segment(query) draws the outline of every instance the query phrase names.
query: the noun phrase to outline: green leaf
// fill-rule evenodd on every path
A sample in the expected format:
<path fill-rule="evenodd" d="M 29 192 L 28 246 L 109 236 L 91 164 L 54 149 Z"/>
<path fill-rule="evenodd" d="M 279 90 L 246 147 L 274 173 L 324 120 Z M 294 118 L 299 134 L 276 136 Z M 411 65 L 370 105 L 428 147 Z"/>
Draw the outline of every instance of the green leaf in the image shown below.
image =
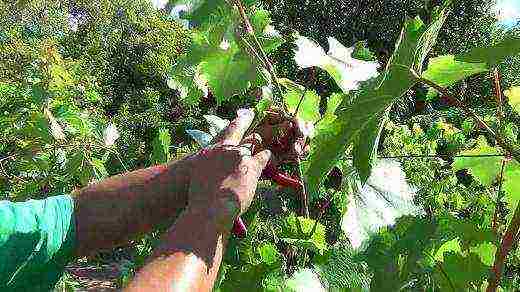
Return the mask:
<path fill-rule="evenodd" d="M 394 224 L 399 217 L 406 216 L 418 216 L 423 213 L 422 208 L 414 204 L 415 193 L 412 187 L 408 183 L 406 179 L 406 175 L 402 169 L 400 163 L 392 160 L 378 160 L 370 177 L 363 188 L 357 187 L 360 186 L 360 182 L 354 181 L 357 188 L 350 196 L 347 210 L 341 221 L 341 227 L 348 238 L 353 248 L 358 249 L 362 248 L 367 243 L 370 236 L 376 233 L 383 228 Z M 344 172 L 348 173 L 348 169 Z"/>
<path fill-rule="evenodd" d="M 218 105 L 234 96 L 232 95 L 243 93 L 248 89 L 250 82 L 256 78 L 256 66 L 252 63 L 250 58 L 239 53 L 234 53 L 233 47 L 226 50 L 221 50 L 215 54 L 211 55 L 200 64 L 202 74 L 207 81 L 210 88 L 217 100 Z"/>
<path fill-rule="evenodd" d="M 264 265 L 254 265 L 246 264 L 244 265 L 238 265 L 230 266 L 226 272 L 226 279 L 219 288 L 221 292 L 248 291 L 262 291 L 260 288 L 262 280 L 266 277 L 268 271 Z"/>
<path fill-rule="evenodd" d="M 267 265 L 272 265 L 279 262 L 282 256 L 278 251 L 275 245 L 271 243 L 264 243 L 258 247 L 257 251 L 263 263 Z"/>
<path fill-rule="evenodd" d="M 52 142 L 52 138 L 49 121 L 46 118 L 43 114 L 38 112 L 34 112 L 31 116 L 29 133 L 30 132 L 31 136 L 36 137 L 42 140 L 43 142 L 48 143 Z"/>
<path fill-rule="evenodd" d="M 256 104 L 254 111 L 255 111 L 255 121 L 253 121 L 252 126 L 257 123 L 260 123 L 267 115 L 266 111 L 270 108 L 273 103 L 272 95 L 266 97 L 264 93 L 264 97 Z"/>
<path fill-rule="evenodd" d="M 466 169 L 470 170 L 470 173 L 478 179 L 483 185 L 491 185 L 496 180 L 501 168 L 502 157 L 457 157 L 452 165 L 454 170 Z M 501 154 L 493 147 L 489 146 L 484 136 L 480 136 L 477 143 L 478 143 L 474 149 L 463 151 L 460 155 L 490 155 Z"/>
<path fill-rule="evenodd" d="M 438 6 L 433 12 L 432 18 L 433 20 L 432 22 L 426 30 L 420 37 L 418 41 L 417 47 L 414 55 L 415 61 L 413 68 L 420 76 L 423 70 L 423 65 L 426 58 L 429 53 L 435 45 L 437 41 L 438 36 L 447 18 L 451 8 L 451 1 L 446 1 L 442 7 Z"/>
<path fill-rule="evenodd" d="M 294 273 L 292 277 L 286 281 L 287 290 L 285 291 L 295 292 L 308 291 L 325 292 L 326 290 L 320 280 L 318 274 L 314 270 L 307 268 L 298 270 Z"/>
<path fill-rule="evenodd" d="M 520 86 L 515 86 L 517 87 L 512 87 L 504 92 L 504 95 L 508 97 L 509 104 L 510 104 L 515 111 L 520 114 Z"/>
<path fill-rule="evenodd" d="M 284 101 L 287 106 L 287 108 L 292 115 L 295 112 L 299 102 L 305 92 L 305 95 L 298 111 L 297 117 L 304 121 L 309 122 L 315 122 L 320 119 L 319 106 L 320 100 L 320 96 L 315 92 L 311 90 L 300 92 L 290 90 L 285 93 L 284 97 Z"/>
<path fill-rule="evenodd" d="M 225 0 L 203 0 L 199 1 L 191 1 L 194 6 L 189 14 L 185 15 L 183 18 L 187 19 L 195 23 L 196 26 L 202 26 L 206 24 L 212 20 L 211 16 L 219 10 L 223 10 L 228 9 L 227 5 Z"/>
<path fill-rule="evenodd" d="M 462 256 L 461 254 L 449 253 L 444 256 L 444 263 L 441 265 L 445 273 L 438 271 L 436 277 L 441 285 L 442 291 L 453 291 L 453 287 L 457 291 L 467 291 L 473 287 L 479 287 L 488 277 L 489 268 L 480 261 L 479 257 L 475 254 L 471 253 L 467 256 Z M 447 276 L 450 280 L 446 279 Z"/>
<path fill-rule="evenodd" d="M 266 10 L 262 9 L 256 9 L 250 17 L 251 24 L 253 27 L 256 36 L 265 52 L 269 53 L 277 49 L 280 45 L 284 43 L 285 41 L 281 35 L 271 26 L 271 22 L 270 12 Z"/>
<path fill-rule="evenodd" d="M 179 96 L 182 102 L 188 105 L 197 105 L 202 97 L 208 95 L 208 89 L 203 80 L 198 66 L 189 66 L 185 64 L 181 63 L 174 67 L 174 69 L 170 74 L 167 83 L 168 87 L 175 90 L 179 91 Z"/>
<path fill-rule="evenodd" d="M 328 37 L 329 47 L 329 52 L 327 53 L 315 42 L 300 35 L 296 42 L 298 48 L 294 58 L 296 62 L 301 68 L 318 67 L 328 72 L 330 76 L 334 79 L 340 88 L 346 93 L 359 87 L 360 82 L 365 81 L 378 75 L 377 69 L 379 68 L 378 62 L 370 62 L 354 59 L 352 56 L 355 48 L 346 48 L 334 38 Z"/>
<path fill-rule="evenodd" d="M 504 60 L 510 56 L 514 56 L 520 54 L 520 36 L 509 36 L 499 43 L 489 47 L 481 48 L 475 48 L 466 53 L 457 55 L 455 58 L 458 61 L 466 62 L 471 63 L 484 63 L 488 65 L 488 69 L 493 67 Z"/>
<path fill-rule="evenodd" d="M 353 102 L 345 98 L 336 113 L 337 117 L 331 124 L 328 129 L 321 129 L 316 135 L 314 144 L 318 147 L 311 147 L 310 159 L 305 164 L 305 176 L 310 194 L 316 193 L 323 179 L 336 163 L 338 158 L 344 153 L 349 145 L 356 140 L 359 134 L 375 116 L 379 115 L 392 105 L 392 103 L 410 89 L 417 82 L 410 72 L 411 68 L 419 69 L 433 43 L 436 36 L 446 17 L 437 18 L 427 30 L 419 17 L 407 20 L 397 42 L 395 51 L 387 65 L 384 75 L 368 81 L 361 86 L 360 92 Z M 445 7 L 442 13 L 447 13 L 449 7 Z"/>
<path fill-rule="evenodd" d="M 344 98 L 346 98 L 345 95 L 338 93 L 333 93 L 329 98 L 327 102 L 327 106 L 325 115 L 335 115 L 335 112 L 339 105 L 340 105 Z"/>
<path fill-rule="evenodd" d="M 454 160 L 453 170 L 468 169 L 472 175 L 476 177 L 481 183 L 488 186 L 499 179 L 503 157 L 459 157 Z M 503 175 L 503 189 L 506 193 L 505 200 L 509 206 L 510 210 L 514 210 L 520 200 L 520 163 L 515 160 L 511 160 L 506 163 Z M 476 148 L 462 152 L 463 155 L 490 155 L 499 154 L 499 152 L 494 148 L 488 145 L 485 137 L 480 136 Z M 511 219 L 512 211 L 508 216 L 508 220 Z"/>
<path fill-rule="evenodd" d="M 84 137 L 91 137 L 95 135 L 95 127 L 90 118 L 88 112 L 84 111 L 82 112 L 74 105 L 62 103 L 56 106 L 55 110 L 55 114 L 56 118 L 63 121 L 67 124 L 66 131 L 72 134 L 77 134 Z"/>
<path fill-rule="evenodd" d="M 285 278 L 283 272 L 279 271 L 275 271 L 268 273 L 264 279 L 262 279 L 262 287 L 264 292 L 278 292 L 285 291 L 286 289 L 285 282 Z"/>
<path fill-rule="evenodd" d="M 325 227 L 320 223 L 318 223 L 314 220 L 303 217 L 297 217 L 293 214 L 292 214 L 286 218 L 282 227 L 281 240 L 297 246 L 301 246 L 314 249 L 322 255 L 327 248 L 327 245 L 325 235 Z"/>
<path fill-rule="evenodd" d="M 372 118 L 365 128 L 361 131 L 358 140 L 353 149 L 353 162 L 359 174 L 362 186 L 368 180 L 375 162 L 377 155 L 377 151 L 379 144 L 379 139 L 385 124 L 388 119 L 386 112 L 380 117 Z"/>
<path fill-rule="evenodd" d="M 460 242 L 458 238 L 454 239 L 446 242 L 439 247 L 434 257 L 436 261 L 443 262 L 444 260 L 444 253 L 449 253 L 447 252 L 453 253 L 462 254 L 462 250 L 460 244 Z"/>
<path fill-rule="evenodd" d="M 153 141 L 153 147 L 151 159 L 152 164 L 161 164 L 166 163 L 170 160 L 170 156 L 169 147 L 170 149 L 171 138 L 168 129 L 159 129 L 158 134 Z"/>
<path fill-rule="evenodd" d="M 373 53 L 369 49 L 366 41 L 360 41 L 355 44 L 353 54 L 352 52 L 352 57 L 359 60 L 368 61 L 377 61 L 377 56 Z"/>
<path fill-rule="evenodd" d="M 494 244 L 490 243 L 482 243 L 474 247 L 470 248 L 470 251 L 475 254 L 478 255 L 482 263 L 490 267 L 493 266 L 494 261 L 497 248 Z"/>
<path fill-rule="evenodd" d="M 512 217 L 514 211 L 517 207 L 520 200 L 520 164 L 516 161 L 509 161 L 506 166 L 504 173 L 504 177 L 503 188 L 506 193 L 505 201 L 506 201 L 511 211 L 508 215 L 508 221 L 510 221 Z"/>
<path fill-rule="evenodd" d="M 109 175 L 104 165 L 104 162 L 101 160 L 96 158 L 92 158 L 90 161 L 91 166 L 92 164 L 93 173 L 94 171 L 94 176 L 97 180 L 101 180 L 107 178 Z"/>
<path fill-rule="evenodd" d="M 422 77 L 444 87 L 452 86 L 458 82 L 476 74 L 486 72 L 489 70 L 485 63 L 469 63 L 455 60 L 454 55 L 446 55 L 430 59 L 429 62 L 428 69 L 423 73 Z"/>
<path fill-rule="evenodd" d="M 316 129 L 315 135 L 311 142 L 311 150 L 307 160 L 302 162 L 302 166 L 306 185 L 308 189 L 309 195 L 313 198 L 317 197 L 318 190 L 324 178 L 336 164 L 341 155 L 345 150 L 348 144 L 352 141 L 353 137 L 350 133 L 346 124 L 339 121 L 333 117 L 320 121 L 319 125 Z"/>
<path fill-rule="evenodd" d="M 262 32 L 265 28 L 265 27 L 271 23 L 270 14 L 271 13 L 267 10 L 263 9 L 256 9 L 250 18 L 250 22 L 255 32 Z"/>
<path fill-rule="evenodd" d="M 322 261 L 314 260 L 314 266 L 320 275 L 320 278 L 326 280 L 328 285 L 329 291 L 369 291 L 371 278 L 372 276 L 368 266 L 361 254 L 355 252 L 351 246 L 341 241 L 339 241 L 327 252 Z"/>
<path fill-rule="evenodd" d="M 337 117 L 335 114 L 335 112 L 337 108 L 345 97 L 345 95 L 337 93 L 333 93 L 329 98 L 327 102 L 327 106 L 326 111 L 321 120 L 316 124 L 314 137 L 315 136 L 321 132 L 326 131 L 328 127 L 332 124 Z M 312 146 L 315 143 L 311 143 Z"/>
<path fill-rule="evenodd" d="M 285 78 L 278 78 L 278 80 L 277 80 L 280 85 L 284 87 L 288 90 L 290 91 L 303 92 L 305 89 L 305 87 L 289 79 Z"/>

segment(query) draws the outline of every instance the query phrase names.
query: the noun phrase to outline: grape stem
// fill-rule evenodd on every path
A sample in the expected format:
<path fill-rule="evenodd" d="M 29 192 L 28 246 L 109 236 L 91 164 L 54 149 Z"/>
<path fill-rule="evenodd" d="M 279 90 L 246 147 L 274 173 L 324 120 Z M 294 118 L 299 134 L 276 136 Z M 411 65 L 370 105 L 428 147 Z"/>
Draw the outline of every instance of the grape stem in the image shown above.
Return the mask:
<path fill-rule="evenodd" d="M 301 182 L 301 186 L 300 191 L 301 191 L 303 208 L 303 213 L 306 218 L 309 218 L 309 213 L 308 194 L 306 190 L 305 180 L 303 178 L 303 174 L 301 170 L 301 165 L 300 156 L 296 158 L 297 165 L 298 175 Z"/>
<path fill-rule="evenodd" d="M 520 205 L 519 203 L 516 209 L 512 220 L 506 232 L 502 238 L 501 244 L 495 256 L 494 264 L 491 270 L 492 272 L 488 280 L 489 283 L 486 292 L 494 292 L 496 291 L 502 275 L 504 263 L 506 258 L 508 254 L 511 250 L 514 242 L 518 239 L 519 235 L 520 225 Z"/>
<path fill-rule="evenodd" d="M 439 92 L 445 97 L 449 99 L 455 105 L 463 111 L 470 117 L 475 120 L 478 124 L 492 136 L 498 145 L 505 149 L 507 153 L 520 163 L 520 151 L 517 149 L 503 137 L 501 135 L 497 135 L 494 130 L 481 119 L 478 115 L 462 102 L 460 96 L 453 94 L 447 89 L 430 80 L 420 77 L 415 71 L 411 70 L 412 75 L 420 82 L 425 84 L 433 88 Z M 520 204 L 518 204 L 516 208 L 511 222 L 502 238 L 500 247 L 496 253 L 491 275 L 488 280 L 489 282 L 486 292 L 495 292 L 502 276 L 504 262 L 508 254 L 512 250 L 513 242 L 519 237 L 520 223 Z"/>
<path fill-rule="evenodd" d="M 243 4 L 241 0 L 233 0 L 233 2 L 238 9 L 239 15 L 241 19 L 242 23 L 247 34 L 253 42 L 254 47 L 253 48 L 256 52 L 256 54 L 259 58 L 260 63 L 262 63 L 264 67 L 271 76 L 271 80 L 274 84 L 277 91 L 281 99 L 283 92 L 279 83 L 277 75 L 273 66 L 266 53 L 263 49 L 261 44 L 256 36 L 256 35 L 248 17 Z"/>
<path fill-rule="evenodd" d="M 518 150 L 512 145 L 505 140 L 501 135 L 497 135 L 493 129 L 488 125 L 472 110 L 466 105 L 462 102 L 460 97 L 451 93 L 449 90 L 439 85 L 434 82 L 419 76 L 413 70 L 412 72 L 418 81 L 427 85 L 433 88 L 439 92 L 445 97 L 449 99 L 453 104 L 463 111 L 464 111 L 466 115 L 470 117 L 478 123 L 480 127 L 490 134 L 499 146 L 500 146 L 517 161 L 520 162 L 520 151 Z"/>

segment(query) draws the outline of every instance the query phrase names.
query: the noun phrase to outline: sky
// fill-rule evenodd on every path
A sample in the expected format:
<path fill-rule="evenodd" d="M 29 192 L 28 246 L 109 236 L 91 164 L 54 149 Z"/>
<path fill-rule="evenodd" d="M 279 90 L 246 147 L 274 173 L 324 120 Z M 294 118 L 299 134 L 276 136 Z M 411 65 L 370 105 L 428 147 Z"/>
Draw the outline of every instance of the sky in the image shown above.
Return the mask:
<path fill-rule="evenodd" d="M 516 25 L 520 19 L 520 0 L 497 0 L 497 4 L 495 8 L 496 16 L 499 21 L 499 23 L 507 28 L 510 28 Z M 168 2 L 168 0 L 150 0 L 155 8 L 160 9 L 164 8 Z"/>
<path fill-rule="evenodd" d="M 166 5 L 168 2 L 168 0 L 151 0 L 153 6 L 157 9 L 163 9 Z"/>
<path fill-rule="evenodd" d="M 497 4 L 495 8 L 496 16 L 500 24 L 508 28 L 515 26 L 520 20 L 520 0 L 497 0 Z"/>

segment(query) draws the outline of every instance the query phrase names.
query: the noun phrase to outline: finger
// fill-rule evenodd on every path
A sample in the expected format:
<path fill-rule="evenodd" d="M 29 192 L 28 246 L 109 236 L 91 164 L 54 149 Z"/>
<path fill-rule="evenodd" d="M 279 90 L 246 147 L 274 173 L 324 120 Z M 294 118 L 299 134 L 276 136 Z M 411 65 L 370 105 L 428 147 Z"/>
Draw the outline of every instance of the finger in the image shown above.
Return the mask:
<path fill-rule="evenodd" d="M 239 109 L 237 112 L 237 118 L 230 123 L 221 133 L 216 139 L 216 144 L 225 145 L 238 145 L 242 140 L 245 133 L 251 124 L 254 118 L 254 111 L 247 109 Z"/>
<path fill-rule="evenodd" d="M 259 177 L 263 170 L 267 165 L 272 155 L 270 150 L 265 150 L 255 155 L 253 158 L 256 162 L 257 166 L 256 172 L 257 171 Z"/>

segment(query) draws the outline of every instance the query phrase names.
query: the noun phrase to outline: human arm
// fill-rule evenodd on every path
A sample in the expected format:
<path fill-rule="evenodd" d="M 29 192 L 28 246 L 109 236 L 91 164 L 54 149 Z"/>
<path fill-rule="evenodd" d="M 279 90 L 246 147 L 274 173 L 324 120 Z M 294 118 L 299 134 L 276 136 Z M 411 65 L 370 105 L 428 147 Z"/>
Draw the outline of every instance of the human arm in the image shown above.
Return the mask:
<path fill-rule="evenodd" d="M 83 188 L 73 194 L 76 226 L 76 256 L 84 256 L 97 252 L 102 249 L 108 249 L 124 243 L 140 234 L 151 231 L 158 224 L 167 222 L 187 206 L 187 167 L 186 158 L 165 165 L 161 165 L 135 171 L 111 177 L 100 182 Z"/>
<path fill-rule="evenodd" d="M 155 251 L 151 259 L 138 273 L 126 291 L 210 291 L 213 286 L 222 258 L 234 219 L 248 208 L 252 201 L 260 174 L 270 158 L 270 151 L 266 150 L 253 156 L 243 153 L 243 147 L 237 147 L 253 118 L 246 114 L 237 118 L 224 130 L 216 145 L 203 150 L 190 159 L 197 168 L 193 168 L 189 185 L 189 201 L 188 206 L 164 237 L 161 244 Z"/>

